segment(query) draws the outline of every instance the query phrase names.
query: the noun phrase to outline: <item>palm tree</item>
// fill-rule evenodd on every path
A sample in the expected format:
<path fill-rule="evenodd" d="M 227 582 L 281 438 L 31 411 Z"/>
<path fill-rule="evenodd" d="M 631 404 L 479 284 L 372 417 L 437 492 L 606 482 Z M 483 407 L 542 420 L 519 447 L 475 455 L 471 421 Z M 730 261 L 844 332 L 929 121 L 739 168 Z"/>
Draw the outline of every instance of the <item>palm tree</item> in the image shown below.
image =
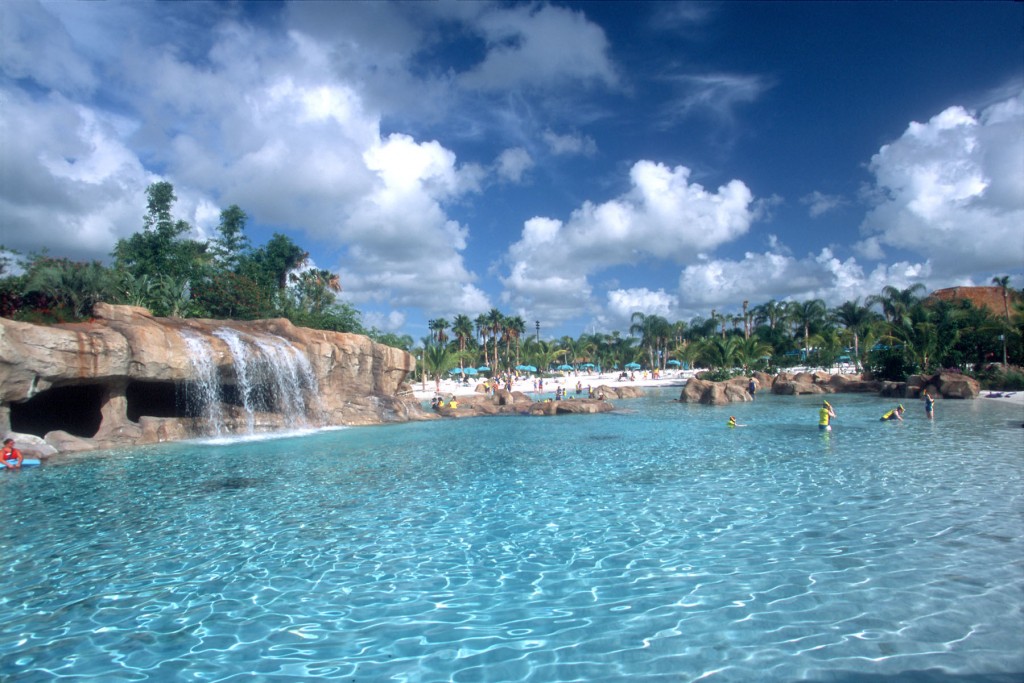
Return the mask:
<path fill-rule="evenodd" d="M 487 328 L 494 342 L 493 371 L 498 373 L 500 366 L 498 360 L 498 341 L 504 325 L 505 316 L 497 308 L 492 308 L 486 315 Z"/>
<path fill-rule="evenodd" d="M 869 325 L 875 321 L 877 315 L 866 306 L 861 305 L 859 297 L 853 300 L 845 302 L 833 311 L 833 318 L 840 323 L 852 334 L 853 342 L 855 363 L 859 365 L 860 361 L 859 339 Z"/>
<path fill-rule="evenodd" d="M 803 328 L 804 346 L 805 353 L 809 355 L 810 351 L 810 332 L 812 328 L 816 329 L 824 325 L 827 315 L 827 309 L 825 303 L 820 299 L 811 299 L 803 302 L 792 302 L 787 306 L 794 323 Z"/>
<path fill-rule="evenodd" d="M 429 372 L 434 375 L 435 381 L 436 391 L 440 391 L 440 383 L 443 373 L 451 369 L 461 360 L 460 355 L 445 344 L 441 343 L 431 343 L 426 345 L 423 351 L 422 359 L 424 367 L 424 373 Z"/>
<path fill-rule="evenodd" d="M 885 286 L 880 295 L 874 295 L 865 300 L 868 306 L 879 304 L 882 309 L 886 321 L 894 325 L 901 325 L 904 319 L 915 305 L 920 302 L 920 297 L 916 294 L 925 290 L 925 286 L 921 283 L 917 283 L 909 287 L 901 290 L 893 286 Z"/>
<path fill-rule="evenodd" d="M 473 336 L 473 321 L 467 316 L 463 314 L 458 314 L 454 319 L 452 325 L 452 331 L 459 343 L 460 359 L 460 368 L 464 370 L 464 361 L 467 343 L 469 339 Z"/>
<path fill-rule="evenodd" d="M 509 363 L 511 366 L 511 355 L 510 342 L 514 339 L 516 347 L 516 360 L 515 364 L 519 365 L 520 349 L 520 341 L 526 330 L 526 324 L 524 320 L 520 315 L 505 318 L 505 328 L 507 340 L 506 351 L 509 358 Z"/>
<path fill-rule="evenodd" d="M 743 368 L 745 373 L 749 373 L 751 366 L 758 366 L 763 358 L 770 356 L 773 352 L 771 345 L 765 342 L 756 336 L 743 339 L 737 346 L 735 358 Z"/>
<path fill-rule="evenodd" d="M 740 364 L 738 350 L 741 342 L 735 337 L 722 338 L 710 337 L 700 344 L 700 348 L 697 358 L 711 369 L 727 369 L 732 368 Z"/>
<path fill-rule="evenodd" d="M 753 310 L 755 324 L 762 324 L 767 321 L 772 331 L 781 323 L 785 322 L 787 315 L 787 309 L 786 305 L 773 299 L 765 303 L 755 307 Z"/>
<path fill-rule="evenodd" d="M 432 319 L 428 321 L 428 327 L 432 332 L 435 339 L 441 344 L 447 341 L 447 337 L 445 330 L 449 328 L 449 322 L 444 318 L 439 318 L 437 319 Z"/>

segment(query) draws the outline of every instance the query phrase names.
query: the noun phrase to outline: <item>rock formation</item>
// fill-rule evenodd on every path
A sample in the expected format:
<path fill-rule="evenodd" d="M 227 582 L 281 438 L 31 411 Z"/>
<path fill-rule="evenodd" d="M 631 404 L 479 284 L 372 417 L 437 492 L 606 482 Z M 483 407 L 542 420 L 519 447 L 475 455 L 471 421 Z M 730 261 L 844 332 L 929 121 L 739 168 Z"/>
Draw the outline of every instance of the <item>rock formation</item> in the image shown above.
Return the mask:
<path fill-rule="evenodd" d="M 174 440 L 208 434 L 256 432 L 297 426 L 362 425 L 426 417 L 405 381 L 416 362 L 408 352 L 375 343 L 366 336 L 300 328 L 283 319 L 244 322 L 215 320 L 155 318 L 146 309 L 99 304 L 90 322 L 45 326 L 0 319 L 0 434 L 15 433 L 23 453 L 44 456 L 56 451 L 84 450 Z"/>
<path fill-rule="evenodd" d="M 980 392 L 980 385 L 972 378 L 958 373 L 944 372 L 929 376 L 914 375 L 904 382 L 867 380 L 858 375 L 833 375 L 824 372 L 782 373 L 774 377 L 758 372 L 754 377 L 760 390 L 768 389 L 775 395 L 797 395 L 843 393 L 876 393 L 880 396 L 891 398 L 919 398 L 923 390 L 927 390 L 934 398 L 956 398 L 961 399 L 976 398 Z M 746 389 L 751 378 L 742 376 L 721 382 L 713 382 L 695 378 L 689 380 L 682 390 L 679 400 L 685 402 L 719 405 L 753 400 Z"/>

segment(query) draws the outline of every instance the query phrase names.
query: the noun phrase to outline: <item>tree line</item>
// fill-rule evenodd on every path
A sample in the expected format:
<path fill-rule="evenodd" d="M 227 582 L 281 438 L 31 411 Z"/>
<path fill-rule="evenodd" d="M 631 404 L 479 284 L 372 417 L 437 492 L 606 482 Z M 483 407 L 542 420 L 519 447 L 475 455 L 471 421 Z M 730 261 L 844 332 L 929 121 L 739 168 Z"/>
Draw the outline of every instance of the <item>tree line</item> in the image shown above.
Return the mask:
<path fill-rule="evenodd" d="M 994 363 L 1018 366 L 1023 362 L 1024 312 L 1021 293 L 1009 287 L 1009 276 L 992 278 L 1002 292 L 1003 314 L 973 306 L 969 300 L 943 301 L 927 297 L 921 283 L 904 289 L 888 286 L 876 295 L 828 308 L 823 300 L 769 301 L 752 307 L 747 300 L 735 315 L 712 310 L 709 316 L 674 322 L 655 314 L 634 312 L 626 334 L 616 331 L 545 340 L 528 333 L 526 321 L 519 315 L 506 315 L 496 308 L 472 318 L 465 314 L 429 320 L 430 334 L 417 344 L 412 337 L 363 328 L 360 311 L 336 297 L 342 288 L 337 274 L 309 266 L 309 254 L 285 235 L 275 233 L 266 244 L 255 247 L 245 233 L 247 214 L 235 204 L 222 211 L 214 236 L 206 241 L 191 239 L 192 225 L 172 214 L 176 197 L 171 182 L 155 182 L 146 189 L 147 208 L 140 231 L 115 243 L 110 265 L 51 257 L 46 251 L 21 258 L 19 274 L 9 273 L 13 257 L 0 246 L 0 316 L 34 322 L 49 323 L 87 319 L 96 302 L 142 306 L 159 316 L 249 320 L 282 316 L 303 327 L 365 334 L 379 342 L 415 353 L 419 370 L 436 377 L 454 370 L 506 371 L 525 364 L 546 371 L 562 366 L 615 369 L 634 362 L 649 370 L 681 366 L 705 368 L 720 377 L 757 370 L 773 371 L 799 365 L 830 368 L 842 362 L 885 379 L 904 379 L 908 374 L 950 369 L 981 374 Z"/>
<path fill-rule="evenodd" d="M 712 310 L 709 315 L 674 322 L 658 315 L 634 312 L 626 336 L 617 331 L 546 340 L 529 334 L 521 316 L 506 316 L 497 308 L 474 318 L 459 314 L 450 322 L 442 317 L 429 322 L 430 335 L 421 339 L 415 351 L 423 371 L 433 377 L 474 370 L 507 371 L 526 365 L 550 371 L 560 367 L 618 369 L 634 363 L 647 370 L 685 367 L 706 369 L 711 380 L 757 371 L 774 372 L 796 366 L 832 368 L 839 364 L 869 372 L 878 379 L 903 380 L 911 374 L 953 370 L 982 376 L 996 364 L 1003 364 L 995 373 L 1024 389 L 1024 375 L 1004 369 L 1024 362 L 1024 298 L 1009 286 L 1008 276 L 992 278 L 1002 291 L 1003 311 L 998 315 L 965 299 L 946 301 L 926 296 L 922 283 L 903 289 L 890 286 L 862 301 L 859 297 L 830 309 L 822 299 L 799 301 L 769 301 L 752 307 L 744 300 L 741 313 L 729 314 Z"/>

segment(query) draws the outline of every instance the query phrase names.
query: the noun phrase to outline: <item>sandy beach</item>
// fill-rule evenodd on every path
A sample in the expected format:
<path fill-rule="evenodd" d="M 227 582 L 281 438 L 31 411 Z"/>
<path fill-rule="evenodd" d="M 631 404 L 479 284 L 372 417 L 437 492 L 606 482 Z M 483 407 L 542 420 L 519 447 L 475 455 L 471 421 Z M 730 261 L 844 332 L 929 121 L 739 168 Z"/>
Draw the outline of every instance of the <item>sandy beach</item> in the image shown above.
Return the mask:
<path fill-rule="evenodd" d="M 602 385 L 624 385 L 642 387 L 682 387 L 697 372 L 690 370 L 669 370 L 657 379 L 652 378 L 650 373 L 636 372 L 632 380 L 619 380 L 620 371 L 597 373 L 564 373 L 555 378 L 544 379 L 544 393 L 552 393 L 559 385 L 572 394 L 578 381 L 582 384 L 584 391 L 590 386 L 596 387 Z M 465 384 L 451 379 L 441 380 L 440 391 L 444 397 L 476 395 L 476 387 L 485 380 L 477 376 Z M 978 398 L 1024 406 L 1024 391 L 996 391 L 982 390 Z M 425 389 L 422 383 L 415 384 L 414 393 L 418 400 L 429 401 L 435 394 L 435 382 L 427 381 Z M 529 394 L 534 391 L 534 377 L 522 377 L 513 386 L 513 390 Z"/>
<path fill-rule="evenodd" d="M 671 370 L 660 375 L 658 379 L 653 379 L 650 373 L 636 372 L 633 380 L 619 380 L 620 371 L 597 373 L 563 373 L 554 378 L 544 378 L 544 393 L 553 393 L 560 385 L 572 395 L 578 382 L 582 385 L 584 391 L 589 387 L 624 385 L 642 387 L 682 387 L 690 377 L 694 376 L 694 371 L 678 370 Z M 476 394 L 476 387 L 484 381 L 481 377 L 473 378 L 466 384 L 450 379 L 441 380 L 440 391 L 443 396 L 463 396 Z M 414 385 L 416 399 L 429 400 L 435 395 L 435 382 L 428 379 L 425 390 L 422 382 Z M 534 392 L 534 377 L 522 377 L 513 384 L 513 391 L 520 391 L 528 394 Z"/>

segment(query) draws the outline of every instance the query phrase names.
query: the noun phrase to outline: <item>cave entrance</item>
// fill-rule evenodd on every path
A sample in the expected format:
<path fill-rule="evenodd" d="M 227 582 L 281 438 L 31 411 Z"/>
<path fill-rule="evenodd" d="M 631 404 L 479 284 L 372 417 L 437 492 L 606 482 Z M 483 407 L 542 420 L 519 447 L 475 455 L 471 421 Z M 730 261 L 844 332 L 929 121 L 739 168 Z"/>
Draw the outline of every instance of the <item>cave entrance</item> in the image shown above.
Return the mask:
<path fill-rule="evenodd" d="M 81 438 L 92 438 L 97 434 L 102 420 L 101 409 L 105 394 L 103 385 L 72 385 L 74 386 L 55 387 L 42 392 L 27 401 L 10 404 L 10 423 L 12 431 L 44 437 L 49 431 L 60 430 Z"/>

